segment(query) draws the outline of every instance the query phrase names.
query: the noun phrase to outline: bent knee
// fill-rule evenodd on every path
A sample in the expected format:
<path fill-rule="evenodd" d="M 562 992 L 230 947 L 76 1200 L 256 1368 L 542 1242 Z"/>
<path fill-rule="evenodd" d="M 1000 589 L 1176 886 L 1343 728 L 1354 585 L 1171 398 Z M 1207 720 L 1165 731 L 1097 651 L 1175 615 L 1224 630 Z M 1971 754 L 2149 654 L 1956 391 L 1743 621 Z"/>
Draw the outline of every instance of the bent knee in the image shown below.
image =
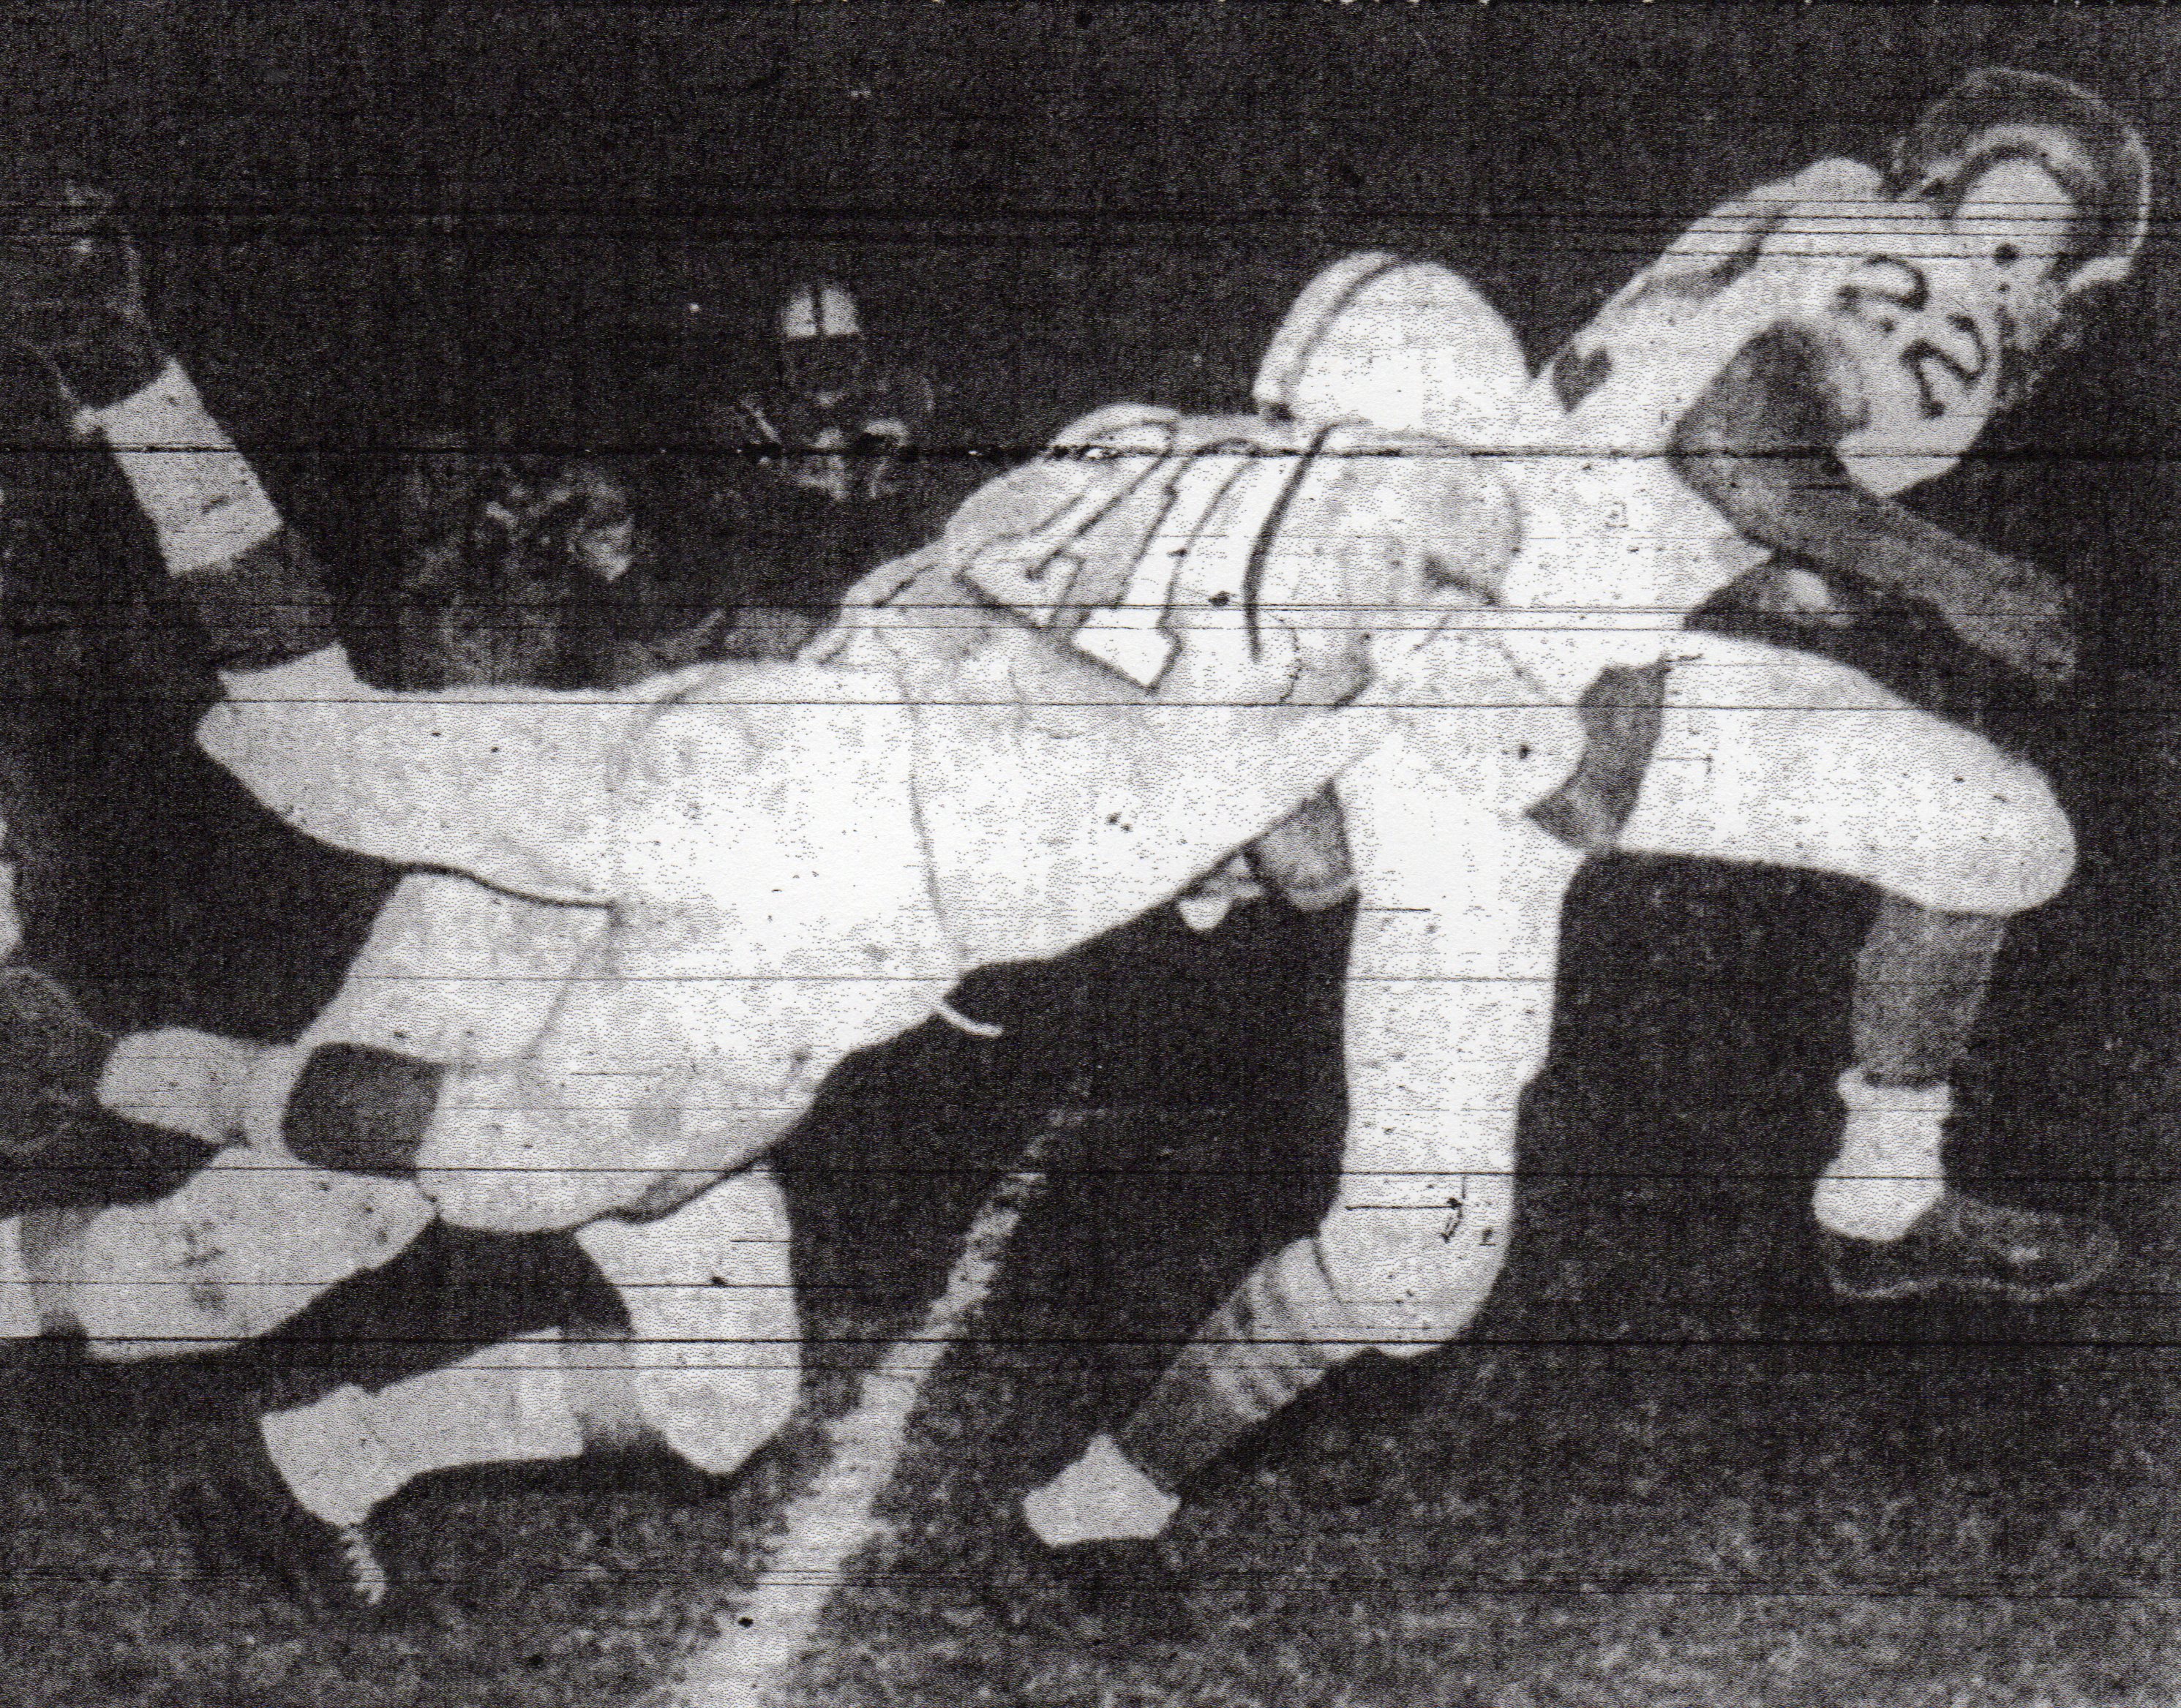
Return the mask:
<path fill-rule="evenodd" d="M 716 1477 L 732 1474 L 784 1427 L 795 1411 L 800 1391 L 799 1356 L 793 1343 L 762 1349 L 770 1357 L 762 1367 L 701 1368 L 657 1370 L 639 1375 L 635 1383 L 638 1402 L 646 1421 L 678 1456 L 698 1470 Z"/>
<path fill-rule="evenodd" d="M 1345 1193 L 1321 1229 L 1317 1240 L 1328 1276 L 1364 1342 L 1394 1356 L 1415 1356 L 1455 1338 L 1466 1330 L 1489 1293 L 1503 1267 L 1512 1230 L 1514 1193 L 1511 1175 L 1450 1176 L 1434 1181 L 1410 1204 L 1371 1203 L 1369 1193 L 1351 1202 Z"/>
<path fill-rule="evenodd" d="M 1907 886 L 1887 885 L 1924 906 L 1952 912 L 2008 916 L 2040 905 L 2057 895 L 2073 875 L 2078 851 L 2073 827 L 2041 774 L 2026 765 L 2013 767 L 1987 810 L 1967 823 L 1950 824 L 1942 818 L 1911 831 L 1929 850 L 1930 879 L 1923 895 Z"/>
<path fill-rule="evenodd" d="M 2035 796 L 2023 806 L 2019 833 L 2024 857 L 2016 875 L 2015 912 L 2038 906 L 2054 898 L 2065 886 L 2073 873 L 2079 849 L 2072 824 L 2040 776 Z"/>

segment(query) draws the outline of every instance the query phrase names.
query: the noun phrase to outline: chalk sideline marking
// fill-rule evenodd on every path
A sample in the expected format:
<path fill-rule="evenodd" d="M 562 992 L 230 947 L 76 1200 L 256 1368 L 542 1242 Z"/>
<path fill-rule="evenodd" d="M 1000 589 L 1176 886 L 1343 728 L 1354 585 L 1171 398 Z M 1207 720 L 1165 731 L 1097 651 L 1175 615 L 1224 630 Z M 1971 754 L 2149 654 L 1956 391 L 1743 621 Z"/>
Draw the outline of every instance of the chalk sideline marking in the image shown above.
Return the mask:
<path fill-rule="evenodd" d="M 760 1708 L 772 1686 L 803 1655 L 848 1561 L 890 1528 L 874 1512 L 878 1498 L 892 1479 L 906 1444 L 906 1425 L 925 1380 L 989 1294 L 1018 1224 L 1046 1182 L 1045 1161 L 1057 1136 L 1083 1124 L 1082 1088 L 1074 1087 L 1063 1107 L 1046 1118 L 979 1209 L 947 1284 L 914 1333 L 890 1346 L 862 1382 L 856 1406 L 827 1427 L 828 1463 L 811 1488 L 786 1507 L 781 1539 L 747 1601 L 720 1615 L 718 1637 L 692 1658 L 664 1698 L 669 1708 Z"/>

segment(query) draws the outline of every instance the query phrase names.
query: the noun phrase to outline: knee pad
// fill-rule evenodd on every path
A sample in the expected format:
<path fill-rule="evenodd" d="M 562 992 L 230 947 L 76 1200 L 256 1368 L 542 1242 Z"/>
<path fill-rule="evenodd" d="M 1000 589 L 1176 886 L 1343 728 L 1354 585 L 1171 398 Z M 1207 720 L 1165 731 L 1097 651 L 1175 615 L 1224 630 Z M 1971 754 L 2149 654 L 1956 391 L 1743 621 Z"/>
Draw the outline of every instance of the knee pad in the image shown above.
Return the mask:
<path fill-rule="evenodd" d="M 641 1224 L 609 1216 L 583 1228 L 575 1237 L 621 1297 L 629 1318 L 632 1387 L 644 1421 L 690 1464 L 715 1476 L 733 1473 L 789 1419 L 799 1396 L 799 1324 L 791 1287 L 786 1203 L 770 1171 L 759 1166 L 737 1173 L 662 1219 Z"/>
<path fill-rule="evenodd" d="M 2073 876 L 2078 850 L 2073 827 L 2043 776 L 2031 767 L 2021 766 L 2017 794 L 1993 839 L 2013 856 L 2007 864 L 1997 905 L 1981 909 L 1963 908 L 1961 912 L 2016 912 L 2039 906 L 2056 896 Z"/>
<path fill-rule="evenodd" d="M 1511 1234 L 1515 1200 L 1513 1176 L 1503 1172 L 1393 1178 L 1375 1176 L 1352 1196 L 1347 1182 L 1315 1240 L 1324 1274 L 1365 1342 L 1394 1356 L 1413 1357 L 1454 1338 L 1467 1326 L 1497 1280 Z"/>
<path fill-rule="evenodd" d="M 2073 829 L 2041 774 L 2026 764 L 2010 763 L 1999 769 L 1967 816 L 1932 810 L 1919 815 L 1890 861 L 1873 862 L 1864 875 L 1883 889 L 1935 912 L 2008 917 L 2047 902 L 2064 887 L 2074 870 L 2076 846 Z"/>

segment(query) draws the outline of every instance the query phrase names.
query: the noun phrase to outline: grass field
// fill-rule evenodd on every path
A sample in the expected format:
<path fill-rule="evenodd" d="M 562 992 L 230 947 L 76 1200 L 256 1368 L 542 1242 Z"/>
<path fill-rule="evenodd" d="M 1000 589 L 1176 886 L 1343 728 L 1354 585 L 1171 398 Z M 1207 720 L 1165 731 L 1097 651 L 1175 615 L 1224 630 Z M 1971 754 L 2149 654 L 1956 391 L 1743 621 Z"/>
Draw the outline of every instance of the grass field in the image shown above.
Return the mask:
<path fill-rule="evenodd" d="M 2181 1694 L 2173 1287 L 2181 1242 L 2167 1235 L 2161 1002 L 2139 1000 L 2167 938 L 2152 915 L 2085 955 L 2079 916 L 2027 940 L 1987 1043 L 1991 1171 L 2082 1176 L 2024 1189 L 2101 1202 L 2130 1236 L 2128 1266 L 2091 1298 L 2059 1310 L 1843 1309 L 1824 1293 L 1805 1229 L 1860 905 L 1842 889 L 1633 864 L 1596 873 L 1571 912 L 1560 1051 L 1526 1125 L 1524 1225 L 1501 1289 L 1466 1342 L 1411 1365 L 1360 1360 L 1201 1481 L 1169 1537 L 1187 1595 L 1156 1622 L 1081 1612 L 1007 1525 L 1013 1501 L 1128 1406 L 1168 1347 L 1261 1252 L 1313 1223 L 1328 1188 L 1339 1115 L 1331 1028 L 1341 923 L 1255 909 L 1203 944 L 1162 917 L 1057 967 L 964 994 L 1012 1028 L 998 1044 L 930 1028 L 847 1075 L 787 1157 L 812 1342 L 805 1415 L 732 1485 L 713 1485 L 644 1459 L 431 1479 L 381 1515 L 385 1552 L 417 1593 L 406 1623 L 366 1636 L 317 1628 L 251 1583 L 200 1576 L 156 1474 L 209 1394 L 252 1369 L 86 1370 L 46 1347 L 17 1353 L 1 1402 L 8 1704 L 504 1708 L 643 1704 L 757 1583 L 784 1505 L 820 1468 L 822 1426 L 940 1288 L 977 1204 L 1058 1102 L 1079 1101 L 987 1301 L 925 1387 L 880 1511 L 888 1534 L 848 1563 L 807 1654 L 775 1695 L 798 1707 L 1593 1708 L 1612 1704 L 2167 1705 Z M 2083 908 L 2121 905 L 2094 861 Z"/>

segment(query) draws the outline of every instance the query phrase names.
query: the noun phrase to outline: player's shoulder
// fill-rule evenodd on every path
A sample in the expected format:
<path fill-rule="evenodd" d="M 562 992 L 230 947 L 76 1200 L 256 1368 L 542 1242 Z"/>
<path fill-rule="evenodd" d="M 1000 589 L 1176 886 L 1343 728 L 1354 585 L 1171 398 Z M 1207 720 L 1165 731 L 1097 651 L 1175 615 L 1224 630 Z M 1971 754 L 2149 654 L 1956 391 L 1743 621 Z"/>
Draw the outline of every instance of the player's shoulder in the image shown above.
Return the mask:
<path fill-rule="evenodd" d="M 1402 576 L 1437 542 L 1470 537 L 1478 481 L 1469 453 L 1450 443 L 1356 422 L 1306 423 L 1251 415 L 1188 416 L 1148 407 L 1120 405 L 1072 422 L 1039 460 L 987 488 L 957 512 L 941 544 L 953 600 L 977 604 L 1138 692 L 1234 703 L 1292 698 L 1301 676 L 1346 679 L 1356 625 L 1328 613 L 1391 609 L 1431 595 Z M 1379 546 L 1350 549 L 1350 541 L 1367 535 Z"/>

